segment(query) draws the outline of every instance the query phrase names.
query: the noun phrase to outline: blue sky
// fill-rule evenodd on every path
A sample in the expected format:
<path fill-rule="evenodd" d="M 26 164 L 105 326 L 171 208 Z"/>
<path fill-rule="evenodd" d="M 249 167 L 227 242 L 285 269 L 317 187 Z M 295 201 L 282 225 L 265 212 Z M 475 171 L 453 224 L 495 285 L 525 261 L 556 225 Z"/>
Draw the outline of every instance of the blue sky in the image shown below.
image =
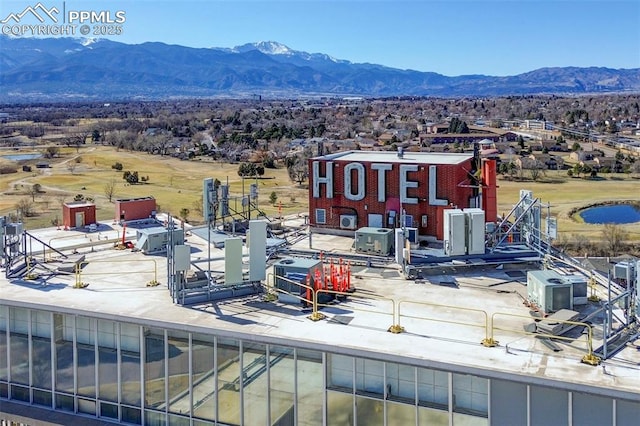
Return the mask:
<path fill-rule="evenodd" d="M 254 41 L 277 41 L 297 50 L 326 53 L 334 57 L 355 62 L 370 62 L 398 68 L 437 72 L 446 75 L 480 74 L 495 75 L 513 75 L 543 67 L 564 66 L 604 66 L 614 68 L 640 68 L 640 0 L 611 1 L 605 0 L 450 0 L 446 1 L 408 0 L 294 0 L 282 1 L 260 0 L 192 0 L 180 1 L 146 0 L 66 0 L 66 10 L 122 10 L 127 12 L 122 34 L 111 39 L 128 43 L 155 41 L 194 47 L 230 47 Z M 13 11 L 18 12 L 38 1 L 2 1 L 0 5 L 0 20 Z M 41 0 L 45 6 L 62 5 L 62 0 Z"/>

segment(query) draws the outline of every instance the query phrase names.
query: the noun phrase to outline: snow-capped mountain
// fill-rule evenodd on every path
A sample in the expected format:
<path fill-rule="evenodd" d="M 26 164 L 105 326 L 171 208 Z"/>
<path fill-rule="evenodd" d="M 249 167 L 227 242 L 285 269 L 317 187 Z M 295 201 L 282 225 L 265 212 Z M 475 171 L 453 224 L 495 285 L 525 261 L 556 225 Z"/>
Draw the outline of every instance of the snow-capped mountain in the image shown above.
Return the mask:
<path fill-rule="evenodd" d="M 273 41 L 262 41 L 260 42 L 248 43 L 228 49 L 221 49 L 225 51 L 236 53 L 244 53 L 256 50 L 264 54 L 272 56 L 277 56 L 279 55 L 290 58 L 296 58 L 308 61 L 330 61 L 334 63 L 342 63 L 347 64 L 351 63 L 350 61 L 337 59 L 329 55 L 321 53 L 310 53 L 303 51 L 295 50 L 281 43 Z"/>
<path fill-rule="evenodd" d="M 230 49 L 216 48 L 193 48 L 154 42 L 127 44 L 105 39 L 53 38 L 14 38 L 0 35 L 0 101 L 13 102 L 60 99 L 107 99 L 137 97 L 152 99 L 201 96 L 243 96 L 260 93 L 268 96 L 293 97 L 305 95 L 410 96 L 491 96 L 545 93 L 583 93 L 640 91 L 640 69 L 576 68 L 546 68 L 515 76 L 499 77 L 480 75 L 451 77 L 435 73 L 396 69 L 380 65 L 356 63 L 336 59 L 326 54 L 298 51 L 273 41 L 247 44 Z"/>

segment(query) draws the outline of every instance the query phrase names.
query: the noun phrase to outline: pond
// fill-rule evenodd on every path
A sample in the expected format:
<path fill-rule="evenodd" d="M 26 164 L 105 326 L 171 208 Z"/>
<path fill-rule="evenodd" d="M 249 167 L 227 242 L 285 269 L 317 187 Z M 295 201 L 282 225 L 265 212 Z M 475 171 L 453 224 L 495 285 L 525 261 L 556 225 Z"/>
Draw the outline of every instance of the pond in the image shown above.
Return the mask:
<path fill-rule="evenodd" d="M 32 153 L 30 154 L 17 154 L 3 155 L 0 157 L 13 161 L 17 161 L 30 160 L 40 158 L 42 157 L 42 154 L 36 153 Z"/>
<path fill-rule="evenodd" d="M 640 208 L 629 204 L 619 204 L 615 205 L 608 205 L 589 208 L 584 210 L 579 213 L 585 223 L 592 224 L 603 224 L 607 223 L 620 224 L 626 224 L 640 222 Z"/>

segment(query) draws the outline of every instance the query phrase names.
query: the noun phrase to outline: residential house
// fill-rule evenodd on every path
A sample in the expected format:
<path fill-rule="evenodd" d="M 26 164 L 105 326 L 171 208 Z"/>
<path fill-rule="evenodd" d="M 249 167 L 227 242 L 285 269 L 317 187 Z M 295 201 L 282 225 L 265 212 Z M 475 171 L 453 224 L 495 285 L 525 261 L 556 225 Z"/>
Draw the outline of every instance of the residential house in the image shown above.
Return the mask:
<path fill-rule="evenodd" d="M 601 151 L 587 151 L 581 150 L 579 151 L 575 151 L 570 154 L 570 159 L 579 162 L 594 160 L 596 157 L 600 157 L 604 155 Z"/>

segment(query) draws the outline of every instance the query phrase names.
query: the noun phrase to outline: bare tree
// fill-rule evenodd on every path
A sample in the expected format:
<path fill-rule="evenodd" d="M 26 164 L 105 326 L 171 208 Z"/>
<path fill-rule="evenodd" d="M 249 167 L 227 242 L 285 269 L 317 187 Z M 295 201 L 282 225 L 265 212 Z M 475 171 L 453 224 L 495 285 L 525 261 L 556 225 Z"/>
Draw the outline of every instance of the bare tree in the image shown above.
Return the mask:
<path fill-rule="evenodd" d="M 77 152 L 79 152 L 80 147 L 86 143 L 86 139 L 90 136 L 90 132 L 86 130 L 79 130 L 74 132 L 69 132 L 67 136 L 64 140 L 66 145 L 70 147 L 75 147 Z"/>
<path fill-rule="evenodd" d="M 59 148 L 56 146 L 49 146 L 45 149 L 44 156 L 46 158 L 52 158 L 56 157 L 59 153 Z"/>
<path fill-rule="evenodd" d="M 621 225 L 610 223 L 604 225 L 601 233 L 605 244 L 605 248 L 610 255 L 616 256 L 621 250 L 628 235 Z"/>
<path fill-rule="evenodd" d="M 68 171 L 72 174 L 74 174 L 74 172 L 79 164 L 74 161 L 69 161 L 66 163 L 66 167 Z"/>
<path fill-rule="evenodd" d="M 19 212 L 20 216 L 25 217 L 30 217 L 35 215 L 35 209 L 34 202 L 28 198 L 21 198 L 15 206 L 17 211 Z"/>
<path fill-rule="evenodd" d="M 106 182 L 103 188 L 104 194 L 108 199 L 109 202 L 112 202 L 113 197 L 115 196 L 117 183 L 114 179 L 111 179 L 107 182 Z"/>
<path fill-rule="evenodd" d="M 60 206 L 62 206 L 65 204 L 67 197 L 67 195 L 65 194 L 59 194 L 56 196 L 58 203 L 59 201 Z"/>
<path fill-rule="evenodd" d="M 35 202 L 35 198 L 41 191 L 41 185 L 38 183 L 34 184 L 28 188 L 28 192 L 31 196 L 33 201 Z"/>
<path fill-rule="evenodd" d="M 537 181 L 544 172 L 544 163 L 543 163 L 539 160 L 535 160 L 533 164 L 531 166 L 529 170 L 530 175 L 532 180 Z"/>

